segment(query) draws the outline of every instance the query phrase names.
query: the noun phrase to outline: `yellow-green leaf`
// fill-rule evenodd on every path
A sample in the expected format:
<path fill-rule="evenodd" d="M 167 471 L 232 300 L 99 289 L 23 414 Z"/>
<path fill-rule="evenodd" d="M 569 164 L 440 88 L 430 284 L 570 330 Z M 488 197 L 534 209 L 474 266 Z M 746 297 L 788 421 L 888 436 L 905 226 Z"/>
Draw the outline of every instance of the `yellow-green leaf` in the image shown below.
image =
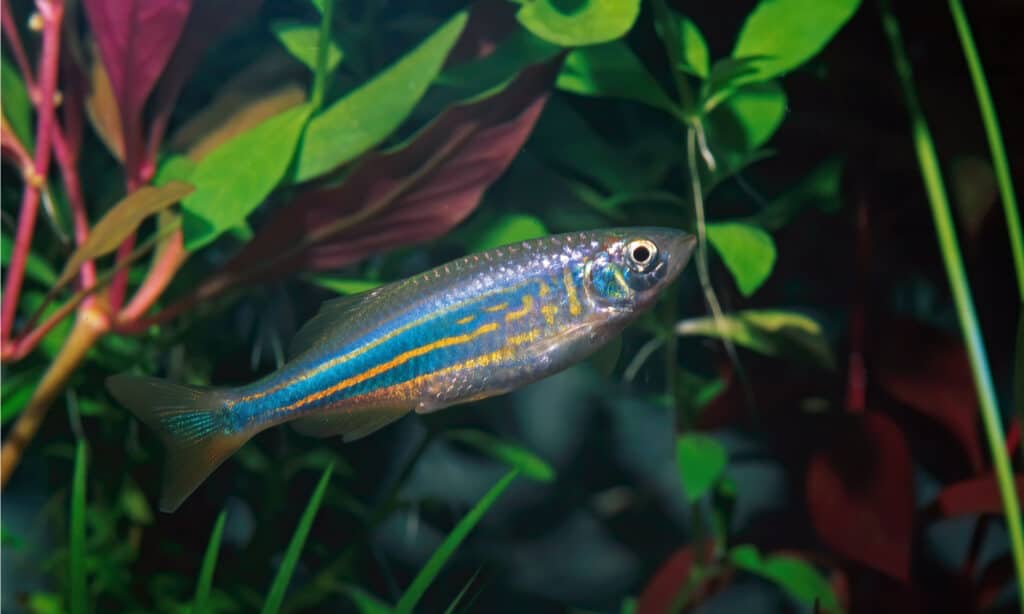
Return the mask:
<path fill-rule="evenodd" d="M 771 310 L 746 310 L 724 315 L 718 324 L 712 316 L 695 318 L 681 321 L 676 324 L 676 333 L 682 336 L 692 336 L 696 335 L 729 339 L 734 343 L 760 353 L 773 356 L 787 355 L 830 368 L 834 368 L 835 360 L 831 349 L 819 323 L 808 316 L 795 312 Z"/>
<path fill-rule="evenodd" d="M 707 235 L 710 242 L 719 254 L 735 280 L 739 289 L 744 296 L 750 296 L 760 287 L 769 276 L 773 268 L 776 257 L 776 249 L 772 236 L 755 226 L 735 222 L 707 223 Z"/>
<path fill-rule="evenodd" d="M 565 3 L 557 0 L 514 0 L 521 5 L 516 17 L 522 25 L 541 38 L 566 47 L 590 45 L 607 42 L 622 37 L 631 29 L 637 18 L 640 8 L 640 0 L 577 0 L 571 3 L 571 9 L 564 7 Z"/>

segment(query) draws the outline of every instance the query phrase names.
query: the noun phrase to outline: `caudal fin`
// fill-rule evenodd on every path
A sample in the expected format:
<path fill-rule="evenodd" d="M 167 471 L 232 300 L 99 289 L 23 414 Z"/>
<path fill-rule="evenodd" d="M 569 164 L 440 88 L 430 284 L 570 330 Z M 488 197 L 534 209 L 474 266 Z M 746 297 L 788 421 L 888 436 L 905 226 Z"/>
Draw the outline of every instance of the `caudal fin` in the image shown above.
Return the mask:
<path fill-rule="evenodd" d="M 156 378 L 119 374 L 106 379 L 107 388 L 114 397 L 157 433 L 166 447 L 165 476 L 159 507 L 161 511 L 172 512 L 225 460 L 252 436 L 246 432 L 234 433 L 227 421 L 229 415 L 224 391 L 177 384 Z"/>

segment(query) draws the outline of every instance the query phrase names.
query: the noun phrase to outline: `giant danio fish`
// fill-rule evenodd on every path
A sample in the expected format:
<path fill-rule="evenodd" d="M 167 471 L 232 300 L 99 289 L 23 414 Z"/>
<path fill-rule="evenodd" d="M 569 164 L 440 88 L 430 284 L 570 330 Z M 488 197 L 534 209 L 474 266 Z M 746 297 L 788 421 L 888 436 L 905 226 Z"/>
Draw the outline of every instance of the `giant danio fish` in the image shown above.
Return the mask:
<path fill-rule="evenodd" d="M 201 388 L 130 374 L 113 375 L 106 382 L 112 395 L 158 433 L 168 450 L 160 509 L 172 512 L 231 454 L 262 430 L 288 422 L 304 434 L 322 437 L 341 435 L 346 442 L 361 438 L 413 411 L 423 413 L 502 394 L 565 369 L 593 353 L 637 317 L 682 270 L 694 249 L 694 237 L 678 230 L 640 227 L 589 231 L 547 236 L 470 255 L 415 276 L 361 294 L 328 301 L 297 333 L 289 349 L 289 359 L 282 367 L 254 383 L 234 388 Z"/>

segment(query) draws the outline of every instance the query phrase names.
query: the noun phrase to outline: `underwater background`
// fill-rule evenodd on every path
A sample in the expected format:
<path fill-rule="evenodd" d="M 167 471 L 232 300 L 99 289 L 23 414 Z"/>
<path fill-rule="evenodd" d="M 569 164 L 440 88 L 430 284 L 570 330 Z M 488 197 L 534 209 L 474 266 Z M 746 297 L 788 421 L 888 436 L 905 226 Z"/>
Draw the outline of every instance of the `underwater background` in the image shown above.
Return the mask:
<path fill-rule="evenodd" d="M 1011 0 L 935 2 L 835 0 L 538 0 L 455 2 L 303 0 L 2 0 L 2 466 L 2 608 L 30 612 L 1017 612 L 1022 610 L 1024 551 L 1019 501 L 1024 485 L 1024 248 L 1016 194 L 1024 162 L 1019 26 L 1024 6 Z M 160 441 L 109 396 L 102 382 L 111 374 L 132 371 L 199 385 L 233 386 L 253 381 L 279 367 L 292 334 L 326 300 L 371 289 L 470 253 L 551 233 L 629 225 L 679 227 L 700 236 L 699 252 L 655 307 L 601 352 L 574 368 L 506 395 L 423 416 L 415 414 L 357 442 L 309 438 L 283 427 L 261 433 L 218 469 L 173 515 L 157 511 L 164 457 Z"/>

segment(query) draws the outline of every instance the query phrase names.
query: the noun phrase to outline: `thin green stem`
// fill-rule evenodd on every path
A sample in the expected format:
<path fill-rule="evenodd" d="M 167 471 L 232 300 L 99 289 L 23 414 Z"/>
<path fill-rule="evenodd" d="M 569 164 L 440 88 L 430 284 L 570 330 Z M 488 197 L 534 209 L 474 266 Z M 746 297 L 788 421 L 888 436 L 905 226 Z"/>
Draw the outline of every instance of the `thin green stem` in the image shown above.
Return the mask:
<path fill-rule="evenodd" d="M 334 0 L 323 0 L 321 26 L 318 39 L 317 60 L 311 97 L 313 113 L 317 112 L 322 105 L 326 91 L 328 54 L 331 40 L 331 29 Z"/>
<path fill-rule="evenodd" d="M 949 5 L 971 76 L 988 141 L 1002 201 L 1012 250 L 1020 298 L 1024 303 L 1024 236 L 1021 225 L 1020 215 L 997 114 L 965 11 L 960 0 L 949 0 Z"/>
<path fill-rule="evenodd" d="M 1012 553 L 1016 568 L 1021 609 L 1024 613 L 1024 532 L 1022 528 L 1021 513 L 994 388 L 983 339 L 965 271 L 936 151 L 914 87 L 912 69 L 904 48 L 897 20 L 891 11 L 888 0 L 880 0 L 882 19 L 910 118 L 912 135 L 932 213 L 938 239 L 966 347 L 977 392 L 984 429 L 988 442 L 1005 513 Z"/>

